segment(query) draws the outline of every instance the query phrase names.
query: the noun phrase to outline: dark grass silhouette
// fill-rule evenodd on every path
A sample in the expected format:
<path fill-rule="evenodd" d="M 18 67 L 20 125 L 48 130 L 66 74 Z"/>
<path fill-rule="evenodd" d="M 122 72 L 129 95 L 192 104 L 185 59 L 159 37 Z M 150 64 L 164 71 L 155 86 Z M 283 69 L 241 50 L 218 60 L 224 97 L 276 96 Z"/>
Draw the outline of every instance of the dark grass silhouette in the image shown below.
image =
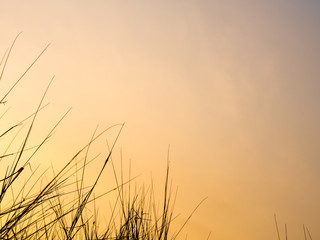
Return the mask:
<path fill-rule="evenodd" d="M 278 223 L 277 220 L 276 214 L 274 214 L 274 218 L 275 224 L 277 235 L 278 240 L 284 239 L 287 240 L 289 239 L 288 236 L 287 224 L 284 225 L 284 238 L 281 238 L 281 236 Z M 304 240 L 312 240 L 312 237 L 308 228 L 303 224 L 302 226 L 304 235 Z"/>
<path fill-rule="evenodd" d="M 0 154 L 0 167 L 3 171 L 0 176 L 0 239 L 160 239 L 176 239 L 194 212 L 202 202 L 198 205 L 179 229 L 172 231 L 171 224 L 174 219 L 173 211 L 176 195 L 172 195 L 171 185 L 169 185 L 169 163 L 167 167 L 167 171 L 164 183 L 164 192 L 162 208 L 157 208 L 152 184 L 146 191 L 144 187 L 132 189 L 132 182 L 131 173 L 128 181 L 124 181 L 122 176 L 118 178 L 112 162 L 112 165 L 117 186 L 113 189 L 96 197 L 94 191 L 107 165 L 111 160 L 113 150 L 124 124 L 117 124 L 99 133 L 95 132 L 88 144 L 81 149 L 56 173 L 48 179 L 48 170 L 38 174 L 38 168 L 33 170 L 32 159 L 48 140 L 70 110 L 68 110 L 39 144 L 33 147 L 27 147 L 29 139 L 39 112 L 47 106 L 43 104 L 46 94 L 51 84 L 51 80 L 35 112 L 22 121 L 18 121 L 0 133 L 0 149 L 5 152 Z M 96 158 L 88 159 L 88 152 L 92 144 L 111 128 L 119 127 L 117 138 L 112 144 L 101 168 L 91 186 L 85 186 L 84 179 L 86 168 Z M 117 193 L 116 201 L 108 218 L 108 224 L 100 224 L 97 213 L 96 200 L 111 192 Z M 8 95 L 12 93 L 15 88 L 41 56 L 48 49 L 48 44 L 3 96 L 0 96 L 0 123 L 7 111 L 5 107 Z M 4 74 L 9 58 L 15 43 L 20 33 L 10 47 L 4 54 L 0 63 L 0 84 Z M 27 132 L 22 139 L 17 151 L 11 150 L 22 127 L 27 127 Z M 29 125 L 26 120 L 31 121 Z"/>

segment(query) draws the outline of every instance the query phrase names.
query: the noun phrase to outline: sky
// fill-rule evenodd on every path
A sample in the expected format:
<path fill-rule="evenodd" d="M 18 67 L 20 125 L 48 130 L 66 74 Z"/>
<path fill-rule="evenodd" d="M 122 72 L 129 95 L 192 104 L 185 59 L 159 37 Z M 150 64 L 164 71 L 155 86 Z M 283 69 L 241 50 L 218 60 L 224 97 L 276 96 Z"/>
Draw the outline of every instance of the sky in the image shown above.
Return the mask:
<path fill-rule="evenodd" d="M 149 182 L 151 172 L 155 182 L 161 186 L 165 173 L 168 148 L 170 144 L 170 168 L 173 185 L 179 188 L 175 211 L 179 216 L 178 223 L 183 222 L 202 199 L 208 197 L 192 217 L 181 235 L 182 239 L 206 239 L 210 232 L 210 239 L 277 239 L 274 218 L 276 213 L 282 235 L 286 223 L 290 239 L 303 239 L 303 224 L 307 226 L 314 239 L 320 238 L 319 220 L 320 138 L 320 88 L 319 73 L 320 51 L 320 2 L 312 0 L 256 0 L 241 0 L 212 1 L 200 0 L 170 1 L 125 1 L 101 0 L 39 1 L 3 0 L 0 4 L 0 54 L 4 53 L 18 33 L 22 31 L 12 53 L 4 79 L 0 83 L 0 95 L 5 92 L 49 42 L 50 47 L 7 99 L 11 108 L 7 119 L 23 118 L 35 110 L 50 79 L 55 76 L 45 100 L 51 103 L 40 117 L 35 136 L 35 141 L 72 106 L 72 110 L 55 133 L 54 138 L 43 153 L 42 164 L 54 163 L 58 168 L 90 139 L 97 125 L 102 129 L 117 123 L 125 122 L 113 159 L 116 165 L 122 151 L 124 163 L 131 162 L 133 172 L 141 182 Z M 104 151 L 101 143 L 96 151 Z"/>

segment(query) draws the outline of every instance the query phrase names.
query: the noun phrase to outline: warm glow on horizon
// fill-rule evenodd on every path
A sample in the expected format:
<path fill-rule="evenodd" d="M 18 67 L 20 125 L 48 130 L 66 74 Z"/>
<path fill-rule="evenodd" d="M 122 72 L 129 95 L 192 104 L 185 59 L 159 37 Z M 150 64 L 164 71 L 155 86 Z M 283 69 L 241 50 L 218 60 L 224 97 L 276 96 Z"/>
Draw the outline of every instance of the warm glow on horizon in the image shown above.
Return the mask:
<path fill-rule="evenodd" d="M 255 1 L 245 0 L 209 1 L 205 0 L 165 1 L 75 1 L 4 1 L 0 2 L 1 58 L 18 33 L 22 32 L 15 45 L 0 87 L 1 97 L 49 42 L 50 47 L 8 97 L 5 107 L 11 107 L 6 116 L 7 122 L 20 120 L 34 112 L 51 78 L 55 77 L 44 102 L 51 104 L 40 113 L 35 128 L 32 143 L 39 141 L 71 106 L 71 111 L 39 154 L 38 163 L 60 167 L 76 152 L 89 141 L 97 125 L 100 131 L 114 124 L 126 122 L 117 145 L 113 160 L 118 167 L 121 149 L 125 166 L 131 161 L 133 175 L 140 175 L 138 182 L 150 181 L 150 174 L 161 191 L 166 167 L 167 151 L 170 144 L 170 168 L 173 185 L 179 188 L 175 210 L 179 217 L 176 223 L 181 225 L 201 200 L 208 197 L 194 214 L 181 234 L 181 239 L 206 239 L 211 231 L 211 239 L 267 240 L 278 239 L 273 218 L 276 212 L 282 235 L 286 223 L 290 240 L 304 238 L 302 224 L 306 225 L 315 239 L 320 238 L 319 180 L 320 132 L 320 85 L 319 76 L 320 4 L 315 1 Z M 103 138 L 91 152 L 106 154 L 106 143 Z M 105 136 L 111 144 L 119 128 L 115 128 Z M 4 112 L 0 104 L 0 116 Z"/>

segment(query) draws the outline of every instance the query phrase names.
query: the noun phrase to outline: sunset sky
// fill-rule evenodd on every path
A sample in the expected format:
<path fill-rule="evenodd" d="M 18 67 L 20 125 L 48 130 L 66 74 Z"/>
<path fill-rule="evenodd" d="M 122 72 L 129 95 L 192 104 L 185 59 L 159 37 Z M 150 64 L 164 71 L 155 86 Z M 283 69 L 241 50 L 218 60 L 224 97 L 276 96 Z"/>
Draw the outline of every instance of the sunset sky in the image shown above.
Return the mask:
<path fill-rule="evenodd" d="M 246 240 L 251 239 L 268 240 L 277 238 L 274 219 L 276 213 L 282 235 L 286 223 L 290 240 L 303 239 L 303 223 L 307 226 L 314 240 L 320 238 L 320 126 L 320 2 L 315 0 L 238 0 L 130 1 L 115 0 L 17 1 L 1 0 L 0 5 L 0 51 L 1 57 L 19 32 L 23 32 L 15 45 L 4 77 L 0 84 L 1 97 L 49 42 L 51 45 L 42 57 L 8 97 L 6 107 L 11 107 L 7 119 L 23 119 L 35 110 L 51 78 L 56 75 L 45 101 L 51 103 L 40 116 L 34 137 L 40 137 L 72 106 L 72 110 L 43 151 L 43 164 L 55 163 L 58 168 L 90 139 L 97 125 L 100 130 L 117 123 L 126 122 L 115 151 L 114 162 L 119 161 L 121 148 L 126 165 L 131 160 L 133 175 L 140 175 L 140 181 L 149 184 L 151 173 L 161 191 L 166 167 L 168 145 L 170 145 L 170 168 L 173 187 L 179 187 L 175 211 L 179 216 L 177 224 L 182 223 L 202 199 L 208 197 L 192 217 L 181 235 L 181 239 L 206 239 L 211 231 L 211 239 L 223 240 L 232 239 Z M 96 151 L 105 152 L 102 146 Z"/>

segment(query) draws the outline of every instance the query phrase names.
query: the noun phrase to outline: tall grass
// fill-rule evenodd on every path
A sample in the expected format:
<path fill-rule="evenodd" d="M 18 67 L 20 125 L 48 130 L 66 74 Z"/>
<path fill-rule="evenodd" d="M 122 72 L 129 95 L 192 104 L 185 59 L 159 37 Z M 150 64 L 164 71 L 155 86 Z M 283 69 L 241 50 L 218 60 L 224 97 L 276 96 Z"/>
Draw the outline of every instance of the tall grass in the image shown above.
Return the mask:
<path fill-rule="evenodd" d="M 0 167 L 2 171 L 0 177 L 0 239 L 176 239 L 185 224 L 175 231 L 171 229 L 171 224 L 174 219 L 173 211 L 176 195 L 172 195 L 171 185 L 169 183 L 169 166 L 168 164 L 164 185 L 164 191 L 162 207 L 157 207 L 152 184 L 148 188 L 140 187 L 132 188 L 131 174 L 126 182 L 117 173 L 112 163 L 115 179 L 117 184 L 115 188 L 96 197 L 94 191 L 105 169 L 110 163 L 113 150 L 124 124 L 117 124 L 99 133 L 95 133 L 90 141 L 82 148 L 57 172 L 53 171 L 52 178 L 48 177 L 49 169 L 39 173 L 39 168 L 34 168 L 32 161 L 38 151 L 42 148 L 69 111 L 55 124 L 44 139 L 35 146 L 28 148 L 28 143 L 39 112 L 46 107 L 43 103 L 51 81 L 34 113 L 23 120 L 12 123 L 10 127 L 0 131 Z M 92 144 L 110 129 L 115 127 L 119 128 L 117 137 L 108 151 L 103 164 L 93 182 L 89 187 L 84 184 L 85 169 L 96 159 L 89 159 L 88 152 Z M 5 119 L 7 111 L 6 105 L 7 99 L 19 83 L 47 49 L 49 44 L 35 59 L 23 73 L 0 98 L 0 124 Z M 99 220 L 96 202 L 97 198 L 107 198 L 111 192 L 116 194 L 116 201 L 107 217 L 108 221 L 103 223 Z M 14 40 L 9 49 L 4 53 L 0 63 L 0 84 L 3 77 L 13 48 L 20 33 Z M 27 128 L 25 135 L 21 138 L 22 128 Z"/>

